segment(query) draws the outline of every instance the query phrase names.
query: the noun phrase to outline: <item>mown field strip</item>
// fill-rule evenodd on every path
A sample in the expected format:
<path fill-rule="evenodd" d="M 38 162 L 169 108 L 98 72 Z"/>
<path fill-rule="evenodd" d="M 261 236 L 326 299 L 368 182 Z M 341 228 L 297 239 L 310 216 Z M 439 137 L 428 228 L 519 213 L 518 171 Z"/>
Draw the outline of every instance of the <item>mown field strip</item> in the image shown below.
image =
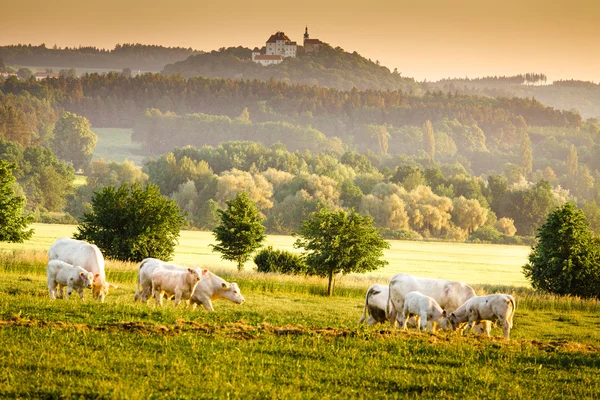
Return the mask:
<path fill-rule="evenodd" d="M 472 284 L 488 284 L 522 286 L 530 286 L 522 273 L 521 268 L 526 262 L 530 248 L 525 246 L 514 246 L 434 242 L 390 241 L 391 249 L 384 251 L 384 257 L 389 263 L 385 268 L 364 275 L 366 279 L 380 278 L 384 281 L 399 271 L 425 276 L 467 281 Z M 175 253 L 174 262 L 186 265 L 197 265 L 213 268 L 235 268 L 234 263 L 222 260 L 219 254 L 212 251 L 210 244 L 215 242 L 211 232 L 193 231 L 182 231 Z M 32 239 L 21 244 L 7 243 L 0 243 L 0 250 L 17 250 L 46 251 L 58 237 L 71 237 L 76 230 L 75 225 L 33 224 L 35 233 Z M 292 251 L 300 251 L 293 248 L 294 238 L 290 236 L 268 235 L 265 246 L 271 245 L 276 248 Z M 247 271 L 253 269 L 255 265 L 250 261 L 246 266 Z M 361 279 L 360 276 L 351 275 L 341 279 Z"/>

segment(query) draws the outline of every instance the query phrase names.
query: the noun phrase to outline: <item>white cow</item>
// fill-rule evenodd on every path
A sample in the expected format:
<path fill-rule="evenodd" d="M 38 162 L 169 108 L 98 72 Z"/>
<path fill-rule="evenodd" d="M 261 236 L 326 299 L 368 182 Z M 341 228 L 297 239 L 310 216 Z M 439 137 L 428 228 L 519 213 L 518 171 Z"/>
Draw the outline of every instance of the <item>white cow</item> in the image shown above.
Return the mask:
<path fill-rule="evenodd" d="M 403 329 L 407 329 L 407 324 L 409 316 L 415 316 L 417 321 L 417 330 L 425 330 L 428 324 L 431 324 L 431 331 L 434 332 L 434 324 L 441 318 L 446 317 L 446 313 L 433 298 L 424 295 L 418 291 L 413 291 L 406 294 L 403 306 Z"/>
<path fill-rule="evenodd" d="M 389 284 L 389 298 L 390 306 L 388 318 L 392 325 L 396 326 L 396 319 L 403 321 L 397 315 L 402 312 L 406 295 L 412 291 L 419 291 L 424 295 L 433 298 L 439 305 L 449 313 L 457 309 L 467 300 L 475 295 L 475 291 L 464 282 L 452 281 L 441 279 L 419 277 L 403 273 L 400 273 L 393 276 Z"/>
<path fill-rule="evenodd" d="M 379 323 L 383 323 L 387 320 L 386 315 L 389 314 L 389 285 L 373 284 L 367 291 L 365 298 L 365 302 L 362 316 L 358 322 L 361 323 L 366 320 L 367 324 L 372 325 Z M 416 321 L 414 317 L 411 317 L 408 322 L 408 326 L 416 326 Z M 397 317 L 401 317 L 399 313 Z"/>
<path fill-rule="evenodd" d="M 152 292 L 158 304 L 162 306 L 163 293 L 169 297 L 174 295 L 174 304 L 176 308 L 182 299 L 188 303 L 191 296 L 194 290 L 201 278 L 201 276 L 196 269 L 188 268 L 185 270 L 179 270 L 167 269 L 159 267 L 154 270 L 152 274 Z"/>
<path fill-rule="evenodd" d="M 193 310 L 197 304 L 202 304 L 207 311 L 214 311 L 212 301 L 219 299 L 226 299 L 238 304 L 242 304 L 244 300 L 237 283 L 230 283 L 209 271 L 205 269 L 201 269 L 202 279 L 198 284 L 195 289 L 191 299 Z M 154 258 L 147 258 L 142 261 L 139 268 L 138 277 L 138 283 L 134 300 L 140 299 L 145 302 L 150 296 L 152 287 L 151 280 L 152 273 L 156 268 L 179 269 L 183 269 L 187 268 L 178 265 L 164 262 Z"/>
<path fill-rule="evenodd" d="M 60 260 L 73 265 L 77 265 L 94 274 L 94 280 L 92 290 L 94 298 L 99 298 L 102 303 L 110 288 L 117 288 L 117 286 L 106 282 L 106 277 L 104 267 L 104 259 L 102 254 L 96 245 L 84 241 L 67 238 L 59 238 L 50 247 L 48 255 L 50 260 Z"/>
<path fill-rule="evenodd" d="M 245 300 L 236 282 L 230 283 L 209 271 L 208 271 L 204 278 L 196 287 L 192 296 L 193 308 L 197 304 L 202 304 L 207 311 L 214 311 L 212 300 L 222 299 L 226 299 L 238 304 L 242 304 Z"/>
<path fill-rule="evenodd" d="M 472 296 L 468 301 L 449 315 L 448 319 L 454 330 L 458 329 L 461 323 L 468 322 L 467 331 L 475 324 L 485 321 L 497 321 L 502 326 L 505 339 L 509 339 L 510 330 L 513 325 L 513 318 L 516 307 L 515 299 L 510 295 L 504 294 L 493 294 L 485 296 Z M 486 332 L 489 337 L 489 328 Z"/>
<path fill-rule="evenodd" d="M 177 264 L 169 263 L 163 261 L 155 258 L 145 258 L 140 264 L 138 272 L 138 280 L 134 297 L 134 302 L 139 299 L 143 302 L 146 302 L 152 294 L 152 273 L 158 268 L 169 270 L 184 271 L 189 267 L 182 266 Z M 203 279 L 207 275 L 208 270 L 197 267 L 193 267 Z"/>
<path fill-rule="evenodd" d="M 60 298 L 64 297 L 64 287 L 67 287 L 66 296 L 68 300 L 74 288 L 78 292 L 80 299 L 83 300 L 83 289 L 87 287 L 91 289 L 94 278 L 92 273 L 87 271 L 81 267 L 72 265 L 59 260 L 50 260 L 47 265 L 47 276 L 48 288 L 51 299 Z"/>

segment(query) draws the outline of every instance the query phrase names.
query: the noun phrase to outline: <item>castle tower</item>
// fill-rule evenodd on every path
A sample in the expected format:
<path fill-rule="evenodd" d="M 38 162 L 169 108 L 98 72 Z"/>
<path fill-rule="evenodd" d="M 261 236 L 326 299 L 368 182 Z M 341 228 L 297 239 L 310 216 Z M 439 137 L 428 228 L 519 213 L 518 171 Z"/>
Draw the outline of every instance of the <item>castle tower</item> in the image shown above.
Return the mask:
<path fill-rule="evenodd" d="M 306 25 L 304 36 L 304 40 L 309 39 L 308 29 Z"/>

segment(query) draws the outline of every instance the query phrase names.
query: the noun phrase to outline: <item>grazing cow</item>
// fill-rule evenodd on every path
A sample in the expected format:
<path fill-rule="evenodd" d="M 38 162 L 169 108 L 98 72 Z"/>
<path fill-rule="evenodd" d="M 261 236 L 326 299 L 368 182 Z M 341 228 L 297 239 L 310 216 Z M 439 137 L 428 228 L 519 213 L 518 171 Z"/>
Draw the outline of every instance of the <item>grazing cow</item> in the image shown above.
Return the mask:
<path fill-rule="evenodd" d="M 143 302 L 146 302 L 152 294 L 152 273 L 158 268 L 169 270 L 184 271 L 189 267 L 182 266 L 177 264 L 169 263 L 153 258 L 145 258 L 140 264 L 138 272 L 138 280 L 134 297 L 134 302 L 139 299 Z M 198 274 L 203 278 L 207 275 L 208 270 L 195 267 L 193 269 L 197 270 Z"/>
<path fill-rule="evenodd" d="M 197 304 L 202 304 L 207 311 L 214 311 L 212 300 L 222 299 L 226 299 L 238 304 L 242 304 L 245 300 L 236 282 L 230 283 L 209 271 L 208 270 L 205 278 L 197 285 L 192 296 L 193 308 Z"/>
<path fill-rule="evenodd" d="M 362 323 L 366 320 L 367 324 L 372 325 L 385 322 L 386 318 L 386 308 L 388 307 L 389 287 L 385 285 L 377 284 L 373 284 L 367 291 L 364 305 L 363 314 L 358 323 Z"/>
<path fill-rule="evenodd" d="M 183 298 L 187 305 L 194 290 L 201 278 L 201 276 L 196 269 L 188 268 L 185 270 L 166 269 L 158 267 L 152 274 L 152 292 L 158 304 L 162 307 L 162 298 L 164 293 L 169 297 L 174 295 L 174 304 L 176 308 Z"/>
<path fill-rule="evenodd" d="M 403 329 L 407 329 L 407 324 L 409 316 L 414 315 L 417 321 L 417 330 L 425 330 L 428 324 L 431 324 L 431 331 L 434 332 L 434 323 L 438 321 L 441 317 L 446 317 L 446 313 L 433 298 L 424 295 L 420 292 L 416 291 L 410 291 L 405 297 L 403 307 Z"/>
<path fill-rule="evenodd" d="M 219 299 L 226 299 L 238 304 L 242 304 L 244 300 L 237 283 L 230 283 L 209 271 L 205 269 L 201 270 L 202 279 L 196 287 L 191 299 L 193 310 L 197 304 L 202 304 L 207 311 L 214 311 L 212 301 Z M 133 300 L 141 299 L 143 302 L 148 299 L 151 292 L 151 279 L 152 273 L 156 268 L 179 269 L 184 269 L 186 268 L 175 264 L 166 263 L 160 260 L 152 258 L 148 258 L 143 260 L 140 266 L 138 276 L 138 286 Z"/>
<path fill-rule="evenodd" d="M 433 298 L 439 305 L 449 313 L 457 309 L 468 299 L 475 295 L 475 291 L 464 282 L 450 281 L 442 279 L 428 278 L 424 278 L 402 273 L 393 276 L 389 285 L 389 292 L 390 304 L 388 318 L 392 325 L 396 326 L 396 320 L 401 321 L 403 320 L 397 315 L 403 311 L 406 294 L 412 291 L 419 291 L 424 295 Z"/>
<path fill-rule="evenodd" d="M 50 260 L 47 265 L 47 276 L 48 288 L 51 299 L 60 298 L 64 297 L 64 287 L 67 287 L 66 296 L 68 300 L 74 288 L 77 291 L 81 300 L 83 300 L 83 289 L 87 287 L 92 289 L 92 284 L 94 280 L 94 275 L 81 267 L 72 265 L 59 260 Z"/>
<path fill-rule="evenodd" d="M 513 325 L 513 318 L 516 307 L 515 299 L 510 295 L 504 294 L 493 294 L 485 296 L 473 296 L 460 307 L 450 314 L 448 318 L 453 330 L 459 329 L 461 323 L 468 322 L 467 331 L 475 324 L 485 321 L 497 321 L 502 326 L 505 339 L 509 339 L 510 330 Z M 489 337 L 489 328 L 486 332 Z"/>
<path fill-rule="evenodd" d="M 106 282 L 106 277 L 104 267 L 104 259 L 101 252 L 96 245 L 88 243 L 84 241 L 67 238 L 60 238 L 55 241 L 50 248 L 48 255 L 50 260 L 60 260 L 73 265 L 77 265 L 82 267 L 94 275 L 94 280 L 92 288 L 93 297 L 103 302 L 110 288 L 117 288 L 117 286 Z"/>

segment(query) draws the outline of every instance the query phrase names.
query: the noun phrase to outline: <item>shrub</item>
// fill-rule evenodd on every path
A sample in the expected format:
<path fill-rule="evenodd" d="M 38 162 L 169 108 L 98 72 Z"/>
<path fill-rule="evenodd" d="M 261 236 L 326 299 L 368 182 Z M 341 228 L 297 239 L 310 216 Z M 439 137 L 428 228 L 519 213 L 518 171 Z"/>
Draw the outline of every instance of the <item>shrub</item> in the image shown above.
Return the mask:
<path fill-rule="evenodd" d="M 291 274 L 298 275 L 307 273 L 307 267 L 301 255 L 299 254 L 284 250 L 275 250 L 270 246 L 264 249 L 263 249 L 254 257 L 254 261 L 257 266 L 257 272 L 274 273 Z"/>

